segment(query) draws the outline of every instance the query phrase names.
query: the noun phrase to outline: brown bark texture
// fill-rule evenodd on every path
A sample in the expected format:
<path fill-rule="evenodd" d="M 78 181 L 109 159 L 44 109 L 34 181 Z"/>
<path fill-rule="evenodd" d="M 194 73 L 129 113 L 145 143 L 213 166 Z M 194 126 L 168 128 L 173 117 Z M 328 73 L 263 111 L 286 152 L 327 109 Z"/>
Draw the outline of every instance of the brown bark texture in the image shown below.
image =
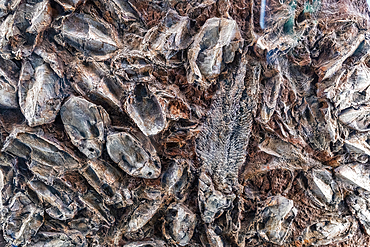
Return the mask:
<path fill-rule="evenodd" d="M 196 247 L 305 246 L 370 246 L 370 10 L 370 1 L 358 0 L 0 0 L 0 246 L 68 247 L 107 246 L 143 247 L 192 246 Z"/>

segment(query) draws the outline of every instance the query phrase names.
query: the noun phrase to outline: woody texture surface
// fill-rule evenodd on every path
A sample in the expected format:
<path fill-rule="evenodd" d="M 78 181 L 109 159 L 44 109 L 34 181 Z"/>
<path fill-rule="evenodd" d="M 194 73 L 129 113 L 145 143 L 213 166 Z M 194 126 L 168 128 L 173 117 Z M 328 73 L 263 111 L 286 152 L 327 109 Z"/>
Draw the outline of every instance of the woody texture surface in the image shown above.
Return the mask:
<path fill-rule="evenodd" d="M 290 247 L 323 246 L 362 247 L 370 244 L 370 1 L 363 0 L 0 0 L 0 247 L 113 247 L 170 247 L 174 246 L 217 247 L 285 246 Z"/>

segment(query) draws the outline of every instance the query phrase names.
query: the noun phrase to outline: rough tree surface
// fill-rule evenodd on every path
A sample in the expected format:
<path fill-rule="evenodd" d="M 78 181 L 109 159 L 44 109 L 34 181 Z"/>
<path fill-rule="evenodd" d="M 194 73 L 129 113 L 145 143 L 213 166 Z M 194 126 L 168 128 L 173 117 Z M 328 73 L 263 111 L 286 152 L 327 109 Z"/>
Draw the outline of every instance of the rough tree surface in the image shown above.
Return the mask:
<path fill-rule="evenodd" d="M 323 246 L 362 247 L 370 244 L 370 2 L 366 0 L 0 0 L 0 247 L 86 247 L 90 246 L 161 247 L 179 246 L 216 247 L 286 246 L 290 247 Z"/>

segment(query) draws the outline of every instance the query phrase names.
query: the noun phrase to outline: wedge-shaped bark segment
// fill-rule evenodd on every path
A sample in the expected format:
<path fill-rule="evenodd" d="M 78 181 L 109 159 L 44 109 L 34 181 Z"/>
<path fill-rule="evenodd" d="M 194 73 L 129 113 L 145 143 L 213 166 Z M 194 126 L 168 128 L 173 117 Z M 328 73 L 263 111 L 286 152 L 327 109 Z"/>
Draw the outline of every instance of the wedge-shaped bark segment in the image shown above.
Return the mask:
<path fill-rule="evenodd" d="M 184 162 L 174 162 L 164 173 L 162 177 L 161 182 L 162 187 L 167 193 L 172 194 L 173 194 L 177 183 L 178 183 L 183 175 L 185 168 Z"/>
<path fill-rule="evenodd" d="M 81 170 L 80 168 L 80 173 L 84 176 L 90 185 L 102 196 L 104 200 L 108 205 L 119 204 L 120 207 L 125 207 L 129 204 L 132 204 L 131 195 L 130 191 L 125 187 L 123 179 L 120 172 L 118 170 L 108 163 L 100 160 L 90 160 Z"/>
<path fill-rule="evenodd" d="M 17 92 L 17 88 L 16 86 L 9 83 L 5 80 L 1 78 L 0 79 L 0 107 L 5 108 L 16 108 L 18 107 Z"/>
<path fill-rule="evenodd" d="M 90 99 L 92 102 L 102 104 L 101 102 L 106 103 L 111 106 L 121 109 L 122 107 L 121 100 L 124 96 L 125 88 L 123 84 L 114 76 L 108 76 L 105 72 L 103 67 L 98 62 L 84 63 L 78 59 L 73 66 L 74 70 L 73 76 L 71 82 L 73 88 L 79 93 L 86 98 Z"/>
<path fill-rule="evenodd" d="M 349 164 L 343 165 L 335 169 L 335 175 L 342 181 L 346 183 L 351 186 L 354 186 L 355 188 L 359 187 L 368 191 L 370 191 L 370 182 L 369 169 L 367 165 L 358 163 L 360 164 Z"/>
<path fill-rule="evenodd" d="M 124 220 L 120 223 L 113 233 L 113 241 L 117 244 L 122 238 L 123 234 L 138 233 L 152 218 L 158 211 L 162 205 L 164 201 L 163 195 L 163 190 L 151 186 L 147 186 L 139 186 L 133 193 L 133 197 L 137 200 L 131 208 Z"/>
<path fill-rule="evenodd" d="M 128 81 L 138 83 L 149 83 L 156 79 L 153 75 L 153 71 L 155 70 L 155 62 L 159 61 L 152 58 L 147 54 L 141 51 L 135 50 L 121 49 L 117 54 L 112 60 L 112 67 L 114 70 L 114 74 L 116 75 L 124 81 Z M 132 90 L 130 88 L 130 93 Z"/>
<path fill-rule="evenodd" d="M 0 212 L 2 212 L 4 208 L 4 206 L 8 205 L 10 200 L 14 195 L 17 188 L 16 187 L 16 172 L 13 168 L 13 164 L 15 164 L 15 158 L 10 155 L 6 153 L 0 153 Z M 1 220 L 5 220 L 3 219 L 0 217 Z"/>
<path fill-rule="evenodd" d="M 31 239 L 37 232 L 43 223 L 44 219 L 44 212 L 43 208 L 36 204 L 27 196 L 21 192 L 18 192 L 12 199 L 9 205 L 5 214 L 5 222 L 3 225 L 3 235 L 6 241 L 14 246 L 26 245 L 30 243 Z"/>
<path fill-rule="evenodd" d="M 275 110 L 278 100 L 282 84 L 283 84 L 283 79 L 282 75 L 279 74 L 271 78 L 266 79 L 264 91 L 263 89 L 263 99 L 261 113 L 260 112 L 261 117 L 261 121 L 265 124 L 270 120 Z"/>
<path fill-rule="evenodd" d="M 349 205 L 349 208 L 353 215 L 358 219 L 360 223 L 363 227 L 367 235 L 370 235 L 370 199 L 369 194 L 364 195 L 360 196 L 355 195 L 351 194 L 353 195 L 348 195 L 346 198 L 347 205 Z"/>
<path fill-rule="evenodd" d="M 159 209 L 163 202 L 162 191 L 154 187 L 148 186 L 141 186 L 135 191 L 135 195 L 137 202 L 132 209 L 132 211 L 127 219 L 123 224 L 123 232 L 136 232 L 149 222 L 149 221 Z"/>
<path fill-rule="evenodd" d="M 328 206 L 336 208 L 340 202 L 343 198 L 342 194 L 338 185 L 334 180 L 331 173 L 325 169 L 313 169 L 307 173 L 306 177 L 308 180 L 308 185 L 309 189 L 308 191 L 309 195 L 312 195 L 312 198 L 316 204 L 322 207 L 326 207 Z"/>
<path fill-rule="evenodd" d="M 102 9 L 106 12 L 104 13 L 106 18 L 118 31 L 120 35 L 124 36 L 124 42 L 131 38 L 133 34 L 143 36 L 147 30 L 143 21 L 141 18 L 141 14 L 137 12 L 135 5 L 138 4 L 131 1 L 123 0 L 116 0 L 108 1 L 94 0 L 93 2 Z"/>
<path fill-rule="evenodd" d="M 188 161 L 184 159 L 180 159 L 182 160 L 177 160 L 164 172 L 162 176 L 161 181 L 162 188 L 166 194 L 166 196 L 173 196 L 179 201 L 183 201 L 185 200 L 194 177 L 190 170 Z"/>
<path fill-rule="evenodd" d="M 301 150 L 292 144 L 288 142 L 286 142 L 274 136 L 270 136 L 272 137 L 266 137 L 258 146 L 260 150 L 270 155 L 280 158 L 288 160 L 293 162 L 294 161 L 303 162 L 301 163 L 305 162 L 305 158 Z"/>
<path fill-rule="evenodd" d="M 334 107 L 332 105 L 328 100 L 316 97 L 317 96 L 312 96 L 302 99 L 302 103 L 299 109 L 300 113 L 300 129 L 301 136 L 305 138 L 306 142 L 309 143 L 312 148 L 318 151 L 323 152 L 330 153 L 332 149 L 341 138 L 339 134 L 339 130 L 340 131 Z"/>
<path fill-rule="evenodd" d="M 181 204 L 172 203 L 167 209 L 165 217 L 165 221 L 162 228 L 164 235 L 176 244 L 182 246 L 187 245 L 191 239 L 193 235 L 196 223 L 196 218 L 195 214 L 188 209 L 185 205 Z"/>
<path fill-rule="evenodd" d="M 209 18 L 195 37 L 193 43 L 188 51 L 188 55 L 190 68 L 188 74 L 188 82 L 191 83 L 197 82 L 207 88 L 211 83 L 208 81 L 218 77 L 222 70 L 222 65 L 225 64 L 230 63 L 234 60 L 235 52 L 242 48 L 243 44 L 240 32 L 236 22 L 232 19 L 218 18 Z"/>
<path fill-rule="evenodd" d="M 363 106 L 357 109 L 353 108 L 348 108 L 340 113 L 339 116 L 339 121 L 340 121 L 344 124 L 360 132 L 365 132 L 370 130 L 370 107 L 368 106 Z"/>
<path fill-rule="evenodd" d="M 326 245 L 328 244 L 341 242 L 350 239 L 356 232 L 358 228 L 358 224 L 356 220 L 350 216 L 340 218 L 335 218 L 322 220 L 312 225 L 305 229 L 302 235 L 303 242 L 307 245 L 318 246 Z"/>
<path fill-rule="evenodd" d="M 43 59 L 45 63 L 47 63 L 50 67 L 60 78 L 64 78 L 65 74 L 65 71 L 66 67 L 63 60 L 65 53 L 54 43 L 50 43 L 46 40 L 44 40 L 36 46 L 34 50 L 34 53 Z"/>
<path fill-rule="evenodd" d="M 316 73 L 319 75 L 320 79 L 324 80 L 334 75 L 342 66 L 344 61 L 354 53 L 365 38 L 365 35 L 360 31 L 355 23 L 349 24 L 338 24 L 342 26 L 337 28 L 338 34 L 330 33 L 326 35 L 316 42 L 315 46 L 316 45 L 320 52 L 318 58 Z M 325 47 L 332 47 L 329 49 L 322 49 Z M 333 52 L 335 49 L 338 53 Z"/>
<path fill-rule="evenodd" d="M 169 10 L 165 17 L 162 21 L 160 25 L 154 27 L 148 31 L 144 38 L 142 42 L 143 48 L 148 48 L 152 51 L 161 54 L 168 60 L 173 56 L 180 50 L 184 50 L 189 46 L 191 42 L 190 29 L 190 19 L 186 16 L 180 16 L 177 12 L 173 10 Z"/>
<path fill-rule="evenodd" d="M 104 136 L 105 130 L 105 126 L 111 122 L 108 113 L 100 106 L 98 106 L 80 97 L 71 96 L 63 105 L 60 113 L 65 129 L 74 145 L 84 154 L 89 158 L 92 159 L 99 157 L 102 152 L 102 147 L 105 141 Z"/>
<path fill-rule="evenodd" d="M 125 104 L 126 111 L 129 115 L 134 121 L 142 132 L 147 136 L 151 135 L 155 135 L 164 129 L 166 125 L 166 121 L 165 114 L 155 95 L 153 94 L 145 84 L 140 83 L 136 85 L 136 86 L 132 94 L 128 98 Z"/>
<path fill-rule="evenodd" d="M 19 77 L 19 69 L 17 65 L 12 61 L 10 60 L 6 60 L 0 57 L 0 108 L 18 108 L 17 88 Z"/>
<path fill-rule="evenodd" d="M 282 196 L 274 196 L 270 197 L 262 203 L 262 206 L 258 208 L 256 215 L 252 223 L 252 226 L 258 235 L 260 237 L 266 241 L 276 244 L 281 245 L 284 243 L 289 233 L 291 225 L 293 221 L 297 214 L 297 209 L 293 206 L 293 201 L 286 198 Z"/>
<path fill-rule="evenodd" d="M 29 126 L 33 127 L 35 126 L 54 122 L 55 119 L 60 109 L 61 103 L 64 97 L 62 90 L 61 80 L 54 72 L 47 63 L 43 62 L 43 60 L 35 55 L 31 57 L 31 60 L 27 60 L 23 63 L 19 83 L 19 104 Z"/>
<path fill-rule="evenodd" d="M 108 23 L 101 19 L 88 15 L 89 14 L 74 13 L 64 18 L 62 21 L 61 27 L 56 29 L 60 31 L 56 38 L 56 41 L 61 44 L 67 44 L 83 52 L 89 51 L 97 55 L 105 55 L 113 52 L 117 50 L 121 45 L 116 32 Z"/>
<path fill-rule="evenodd" d="M 360 134 L 353 135 L 347 138 L 344 142 L 346 148 L 349 154 L 353 157 L 361 159 L 361 158 L 370 156 L 370 144 L 369 146 L 370 137 L 369 133 L 358 133 Z"/>
<path fill-rule="evenodd" d="M 0 25 L 0 36 L 1 34 L 0 41 L 0 47 L 2 55 L 3 58 L 4 56 L 7 60 L 8 59 L 12 58 L 12 54 L 10 44 L 10 39 L 12 39 L 13 35 L 12 28 L 13 30 L 14 19 L 15 15 L 14 14 L 10 14 L 3 20 L 2 21 Z"/>
<path fill-rule="evenodd" d="M 3 165 L 0 165 L 0 208 L 1 212 L 5 212 L 6 210 L 7 204 L 8 206 L 11 202 L 11 198 L 12 199 L 17 191 L 16 176 L 15 172 L 11 167 Z M 1 222 L 5 222 L 6 219 L 4 213 L 2 213 L 1 215 L 0 213 L 0 218 Z"/>
<path fill-rule="evenodd" d="M 122 132 L 120 133 L 112 134 L 107 137 L 107 149 L 108 153 L 114 162 L 118 164 L 120 168 L 131 176 L 145 178 L 149 179 L 158 178 L 160 174 L 161 170 L 161 164 L 155 150 L 150 141 L 150 139 L 142 135 L 140 139 L 136 138 L 128 133 Z"/>
<path fill-rule="evenodd" d="M 130 219 L 126 225 L 124 229 L 125 232 L 135 232 L 142 228 L 143 226 L 149 222 L 149 221 L 159 209 L 163 201 L 159 200 L 150 200 L 152 201 L 148 201 L 141 203 L 135 209 L 130 216 Z"/>
<path fill-rule="evenodd" d="M 77 213 L 77 204 L 73 200 L 70 193 L 66 193 L 65 191 L 59 191 L 54 187 L 37 180 L 33 180 L 28 183 L 31 189 L 36 192 L 36 193 L 42 201 L 49 203 L 51 207 L 46 209 L 46 211 L 51 217 L 59 220 L 63 220 L 72 219 Z"/>
<path fill-rule="evenodd" d="M 215 189 L 211 179 L 206 173 L 202 172 L 199 178 L 199 187 L 198 194 L 199 208 L 201 213 L 202 219 L 205 223 L 209 223 L 213 222 L 216 218 L 220 217 L 226 209 L 230 208 L 234 199 L 235 199 L 235 195 L 233 194 L 226 195 Z"/>
<path fill-rule="evenodd" d="M 30 56 L 34 47 L 42 35 L 44 30 L 49 27 L 52 21 L 52 9 L 49 0 L 38 0 L 34 1 L 14 1 L 14 4 L 19 6 L 9 6 L 12 13 L 6 17 L 6 18 L 0 25 L 0 50 L 4 58 L 9 59 L 13 58 L 20 59 Z M 0 3 L 3 4 L 4 0 Z"/>
<path fill-rule="evenodd" d="M 79 198 L 97 217 L 107 225 L 110 226 L 115 222 L 115 218 L 114 217 L 106 206 L 103 201 L 103 198 L 97 193 L 93 190 L 89 190 L 84 194 L 79 196 Z"/>
<path fill-rule="evenodd" d="M 354 67 L 350 67 L 344 66 L 333 76 L 329 79 L 323 82 L 318 92 L 321 93 L 333 101 L 334 105 L 339 109 L 337 110 L 343 111 L 348 108 L 354 107 L 356 108 L 364 106 L 370 104 L 370 80 L 369 82 L 370 74 L 370 68 L 363 61 Z M 325 87 L 322 90 L 321 87 Z"/>
<path fill-rule="evenodd" d="M 15 129 L 11 135 L 7 138 L 2 150 L 19 157 L 29 160 L 29 169 L 37 175 L 41 179 L 50 183 L 51 183 L 54 178 L 59 176 L 68 170 L 78 169 L 80 165 L 76 158 L 75 158 L 61 147 L 54 143 L 42 137 L 41 133 L 32 132 L 28 132 L 25 130 L 19 129 Z"/>
<path fill-rule="evenodd" d="M 68 222 L 69 229 L 74 230 L 75 230 L 81 233 L 85 236 L 90 233 L 92 232 L 96 232 L 102 224 L 101 225 L 101 221 L 94 212 L 95 211 L 89 210 L 82 210 L 81 213 Z"/>
<path fill-rule="evenodd" d="M 45 0 L 43 1 L 38 3 L 34 6 L 32 14 L 33 14 L 32 18 L 30 21 L 31 25 L 28 27 L 26 31 L 30 33 L 40 33 L 43 31 L 51 24 L 52 20 L 52 9 L 49 0 Z"/>

